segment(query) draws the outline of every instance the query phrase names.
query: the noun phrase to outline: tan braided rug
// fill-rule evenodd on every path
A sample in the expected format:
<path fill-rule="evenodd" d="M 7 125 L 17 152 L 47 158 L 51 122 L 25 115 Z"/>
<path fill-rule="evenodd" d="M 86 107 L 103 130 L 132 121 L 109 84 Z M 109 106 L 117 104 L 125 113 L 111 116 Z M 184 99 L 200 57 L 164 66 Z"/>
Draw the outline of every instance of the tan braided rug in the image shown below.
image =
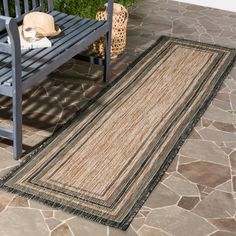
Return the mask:
<path fill-rule="evenodd" d="M 104 224 L 120 228 L 125 230 L 166 170 L 194 125 L 203 113 L 227 74 L 235 59 L 235 50 L 227 48 L 172 38 L 163 37 L 135 62 L 129 70 L 108 89 L 101 94 L 93 103 L 81 112 L 68 124 L 59 131 L 36 151 L 28 157 L 27 161 L 7 175 L 2 181 L 2 186 L 5 190 L 38 200 L 53 207 L 60 208 L 68 212 L 82 216 Z"/>

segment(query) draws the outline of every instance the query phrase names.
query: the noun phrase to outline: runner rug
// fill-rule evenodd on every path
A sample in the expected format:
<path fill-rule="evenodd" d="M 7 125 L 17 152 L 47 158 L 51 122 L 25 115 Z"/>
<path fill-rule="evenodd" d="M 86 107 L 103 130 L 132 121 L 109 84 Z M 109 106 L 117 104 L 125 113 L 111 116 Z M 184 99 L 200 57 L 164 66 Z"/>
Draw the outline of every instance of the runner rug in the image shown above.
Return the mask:
<path fill-rule="evenodd" d="M 110 88 L 106 88 L 83 112 L 78 113 L 76 117 L 27 158 L 25 162 L 4 177 L 1 185 L 5 190 L 38 200 L 46 204 L 98 222 L 125 230 L 154 188 L 177 153 L 180 147 L 214 96 L 234 61 L 236 52 L 232 49 L 173 38 L 161 37 L 161 39 L 139 58 Z"/>

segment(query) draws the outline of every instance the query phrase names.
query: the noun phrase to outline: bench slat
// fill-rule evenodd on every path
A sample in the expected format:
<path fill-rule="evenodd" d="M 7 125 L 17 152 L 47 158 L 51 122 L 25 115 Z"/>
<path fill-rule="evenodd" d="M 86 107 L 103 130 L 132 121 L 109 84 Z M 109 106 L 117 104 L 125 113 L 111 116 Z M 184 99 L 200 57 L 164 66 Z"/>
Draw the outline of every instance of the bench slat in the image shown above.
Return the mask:
<path fill-rule="evenodd" d="M 21 16 L 21 12 L 20 1 L 15 1 L 15 6 L 16 18 L 20 18 Z"/>
<path fill-rule="evenodd" d="M 2 67 L 0 64 L 0 83 L 6 79 L 3 77 L 2 76 L 9 71 L 9 70 L 6 65 L 8 65 L 9 69 L 11 66 L 11 56 L 9 55 L 4 54 L 0 53 L 0 61 L 2 61 Z M 53 15 L 55 20 L 60 24 L 64 24 L 74 18 L 76 16 L 67 16 L 66 14 L 57 12 L 55 11 L 56 12 L 52 12 L 52 16 Z M 7 35 L 6 33 L 2 35 L 2 39 L 0 35 L 0 43 L 3 42 L 4 44 L 7 40 Z M 30 50 L 25 50 L 23 51 L 22 52 L 22 59 L 26 53 L 27 54 Z"/>
<path fill-rule="evenodd" d="M 29 12 L 29 4 L 28 0 L 24 0 L 24 11 L 25 13 Z"/>
<path fill-rule="evenodd" d="M 4 15 L 7 16 L 9 16 L 9 9 L 8 0 L 3 0 L 3 1 Z"/>
<path fill-rule="evenodd" d="M 91 34 L 69 48 L 64 52 L 56 57 L 56 59 L 49 62 L 41 67 L 40 70 L 36 71 L 29 75 L 30 79 L 25 79 L 22 84 L 22 87 L 23 91 L 24 91 L 30 88 L 34 85 L 36 85 L 40 80 L 45 79 L 48 74 L 54 71 L 73 57 L 84 50 L 96 40 L 97 40 L 103 35 L 107 32 L 109 26 L 108 24 L 104 24 L 104 25 L 100 27 L 92 34 Z M 12 87 L 8 87 L 4 86 L 7 88 L 11 88 Z"/>
<path fill-rule="evenodd" d="M 22 79 L 23 79 L 34 71 L 40 69 L 41 66 L 49 62 L 55 58 L 56 56 L 60 54 L 74 44 L 79 41 L 104 24 L 103 22 L 84 20 L 88 22 L 83 24 L 83 26 L 78 29 L 71 29 L 72 31 L 70 34 L 63 37 L 61 41 L 53 46 L 52 48 L 48 48 L 44 50 L 34 58 L 34 62 L 33 60 L 29 60 L 25 63 L 23 63 Z M 11 85 L 11 83 L 12 79 L 10 78 L 3 84 Z"/>
<path fill-rule="evenodd" d="M 32 0 L 32 6 L 34 10 L 37 6 L 36 1 L 37 0 Z"/>
<path fill-rule="evenodd" d="M 1 127 L 0 134 L 2 137 L 13 139 L 11 138 L 13 138 L 13 131 L 8 129 L 2 128 Z"/>
<path fill-rule="evenodd" d="M 1 62 L 0 67 L 0 84 L 7 80 L 6 76 L 3 75 L 10 72 L 9 71 L 11 70 L 11 56 L 4 54 L 0 54 L 0 58 Z M 76 16 L 69 16 L 63 13 L 55 12 L 53 14 L 57 24 L 63 25 L 63 27 L 68 27 L 71 23 L 78 23 L 78 20 L 82 18 L 80 18 Z M 24 59 L 25 55 L 29 53 L 31 51 L 34 53 L 30 55 L 32 57 L 36 55 L 41 51 L 45 50 L 44 47 L 43 49 L 27 50 L 22 51 L 22 58 Z M 55 42 L 61 39 L 58 38 L 54 40 L 56 41 Z M 24 60 L 23 59 L 22 63 L 25 61 L 27 60 Z M 75 20 L 76 17 L 76 22 Z M 2 63 L 2 67 L 1 65 Z"/>
<path fill-rule="evenodd" d="M 76 43 L 90 35 L 92 31 L 96 30 L 96 29 L 101 27 L 103 24 L 97 22 L 97 23 L 94 24 L 92 28 L 93 30 L 91 31 L 89 27 L 86 31 L 85 29 L 82 34 L 81 33 L 78 39 L 78 36 L 73 35 L 73 37 L 67 42 L 63 44 L 55 50 L 53 50 L 48 54 L 42 58 L 41 57 L 40 61 L 36 60 L 31 66 L 30 64 L 30 71 L 28 72 L 23 71 L 23 81 L 27 79 L 29 76 L 29 75 L 38 70 L 42 68 L 42 66 L 48 64 L 55 59 L 56 61 L 56 57 L 62 53 L 66 50 L 67 50 Z M 91 28 L 91 25 L 90 26 Z"/>
<path fill-rule="evenodd" d="M 41 10 L 43 10 L 45 6 L 45 4 L 44 0 L 39 0 L 40 4 Z"/>
<path fill-rule="evenodd" d="M 11 53 L 11 49 L 9 45 L 5 43 L 0 43 L 0 51 L 4 53 Z"/>
<path fill-rule="evenodd" d="M 60 26 L 62 30 L 62 34 L 57 37 L 51 39 L 53 46 L 50 48 L 46 48 L 22 51 L 22 80 L 26 79 L 33 73 L 39 70 L 43 66 L 50 64 L 50 60 L 51 61 L 66 50 L 80 41 L 93 34 L 96 30 L 104 25 L 106 21 L 100 21 L 88 19 L 83 19 L 79 17 L 75 16 L 71 16 L 55 11 L 49 13 L 54 16 L 55 22 Z M 0 67 L 0 84 L 11 86 L 12 85 L 10 57 L 8 57 L 1 61 L 2 63 L 2 68 Z M 0 59 L 5 56 L 0 54 Z"/>
<path fill-rule="evenodd" d="M 22 69 L 24 69 L 24 63 L 28 63 L 26 62 L 29 61 L 32 63 L 32 58 L 33 58 L 39 55 L 45 51 L 46 49 L 44 48 L 40 48 L 42 49 L 27 50 L 27 52 L 23 55 L 22 56 Z M 75 16 L 69 16 L 61 21 L 64 22 L 63 28 L 64 26 L 65 28 L 65 33 L 69 32 L 73 32 L 74 30 L 70 28 L 71 26 L 78 25 L 78 23 L 83 19 Z M 6 68 L 5 64 L 4 67 L 1 71 L 0 69 L 0 83 L 2 83 L 7 80 L 11 77 L 11 75 L 10 64 L 8 67 L 10 68 Z M 62 37 L 58 37 L 54 39 L 53 38 L 54 43 L 58 42 L 62 40 Z M 52 49 L 52 48 L 48 48 L 47 51 L 53 50 Z M 12 59 L 7 58 L 8 60 L 8 61 Z M 45 53 L 44 54 L 45 56 Z"/>

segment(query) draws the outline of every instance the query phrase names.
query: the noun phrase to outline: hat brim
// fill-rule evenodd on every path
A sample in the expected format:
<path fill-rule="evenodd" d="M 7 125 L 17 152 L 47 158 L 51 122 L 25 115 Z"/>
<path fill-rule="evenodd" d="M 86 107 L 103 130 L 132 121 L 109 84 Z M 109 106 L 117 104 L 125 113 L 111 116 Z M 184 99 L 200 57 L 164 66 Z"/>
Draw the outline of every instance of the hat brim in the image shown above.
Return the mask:
<path fill-rule="evenodd" d="M 38 32 L 37 35 L 39 38 L 42 37 L 54 37 L 60 34 L 62 31 L 57 24 L 56 26 L 55 24 L 55 31 L 51 32 L 43 33 L 45 32 Z M 22 32 L 23 28 L 23 25 L 21 25 L 18 27 L 20 32 Z"/>
<path fill-rule="evenodd" d="M 46 33 L 48 34 L 43 36 L 47 37 L 54 37 L 60 34 L 62 31 L 57 24 L 56 26 L 55 24 L 55 31 L 54 32 Z"/>

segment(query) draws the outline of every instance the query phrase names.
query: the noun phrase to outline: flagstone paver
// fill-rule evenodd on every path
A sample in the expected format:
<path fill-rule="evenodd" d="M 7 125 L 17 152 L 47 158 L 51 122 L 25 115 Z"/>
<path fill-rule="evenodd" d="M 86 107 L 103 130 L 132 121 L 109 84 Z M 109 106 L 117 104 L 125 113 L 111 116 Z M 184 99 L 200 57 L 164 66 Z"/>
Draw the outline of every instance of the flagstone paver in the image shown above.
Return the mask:
<path fill-rule="evenodd" d="M 231 178 L 230 173 L 230 168 L 225 166 L 209 162 L 203 161 L 198 161 L 196 162 L 189 163 L 187 164 L 179 165 L 178 170 L 180 173 L 192 182 L 204 185 L 211 187 L 215 187 L 227 181 Z"/>
<path fill-rule="evenodd" d="M 53 217 L 53 211 L 51 210 L 43 210 L 42 213 L 45 219 Z"/>
<path fill-rule="evenodd" d="M 231 102 L 233 110 L 235 111 L 236 109 L 236 96 L 235 92 L 231 94 L 230 97 Z"/>
<path fill-rule="evenodd" d="M 176 204 L 180 198 L 180 196 L 172 190 L 164 185 L 162 184 L 160 184 L 156 186 L 156 187 L 145 203 L 145 206 L 152 208 L 157 208 L 172 205 Z"/>
<path fill-rule="evenodd" d="M 184 156 L 190 157 L 195 159 L 197 160 L 201 159 L 199 160 L 209 161 L 224 165 L 229 165 L 229 162 L 228 157 L 217 145 L 212 142 L 199 140 L 187 140 L 180 150 L 180 154 L 182 154 Z"/>
<path fill-rule="evenodd" d="M 180 208 L 176 206 L 171 206 L 167 207 L 153 210 L 147 218 L 145 224 L 158 228 L 160 227 L 161 228 L 168 233 L 172 235 L 181 236 L 190 236 L 188 235 L 196 236 L 200 236 L 209 234 L 215 231 L 215 228 L 205 220 L 198 216 L 184 209 Z"/>
<path fill-rule="evenodd" d="M 175 192 L 180 196 L 196 196 L 199 194 L 198 189 L 196 184 L 193 184 L 186 180 L 176 177 L 172 175 L 173 176 L 170 176 L 162 182 L 167 186 L 167 187 Z"/>
<path fill-rule="evenodd" d="M 47 236 L 49 235 L 49 231 L 46 226 L 46 224 L 44 220 L 42 215 L 39 210 L 28 209 L 24 208 L 9 208 L 4 211 L 5 212 L 0 213 L 0 235 L 5 236 L 9 235 L 20 236 L 24 235 L 25 236 Z"/>
<path fill-rule="evenodd" d="M 227 217 L 234 216 L 235 212 L 235 202 L 231 193 L 227 193 L 222 191 L 218 191 L 216 190 L 204 198 L 193 210 L 193 212 L 197 214 L 206 218 L 223 218 Z"/>
<path fill-rule="evenodd" d="M 0 161 L 0 170 L 2 170 L 7 169 L 7 168 L 16 166 L 19 163 L 15 161 L 12 158 L 12 153 L 5 149 L 0 147 L 0 154 L 1 152 Z"/>
<path fill-rule="evenodd" d="M 187 210 L 189 210 L 193 209 L 200 200 L 199 197 L 189 197 L 183 196 L 178 203 L 178 206 Z"/>
<path fill-rule="evenodd" d="M 15 196 L 11 202 L 10 202 L 9 206 L 14 207 L 22 207 L 26 208 L 29 207 L 28 199 L 18 196 Z"/>
<path fill-rule="evenodd" d="M 230 159 L 231 167 L 233 171 L 236 171 L 236 151 L 234 151 L 229 155 Z"/>
<path fill-rule="evenodd" d="M 59 226 L 52 231 L 51 236 L 73 236 L 72 232 L 71 231 L 68 226 L 69 225 L 63 224 Z"/>
<path fill-rule="evenodd" d="M 229 112 L 223 110 L 215 106 L 211 105 L 210 105 L 208 109 L 204 115 L 204 117 L 210 120 L 214 120 L 216 121 L 228 123 L 230 124 L 235 123 L 235 115 Z"/>
<path fill-rule="evenodd" d="M 233 233 L 225 231 L 218 231 L 214 233 L 209 236 L 235 236 L 235 233 Z"/>
<path fill-rule="evenodd" d="M 222 184 L 215 188 L 218 190 L 223 190 L 221 191 L 232 193 L 233 191 L 232 187 L 231 178 L 230 180 Z"/>
<path fill-rule="evenodd" d="M 219 131 L 207 128 L 204 129 L 199 131 L 199 133 L 204 139 L 219 142 L 232 142 L 236 140 L 236 133 L 221 132 Z"/>
<path fill-rule="evenodd" d="M 181 164 L 185 164 L 198 161 L 198 159 L 193 158 L 180 155 L 179 162 L 179 166 Z"/>
<path fill-rule="evenodd" d="M 62 221 L 65 221 L 71 218 L 72 216 L 72 215 L 65 212 L 59 210 L 55 210 L 54 212 L 54 216 L 57 220 L 58 219 Z"/>
<path fill-rule="evenodd" d="M 0 236 L 33 236 L 91 236 L 182 236 L 186 235 L 213 236 L 231 236 L 236 235 L 235 225 L 236 189 L 236 65 L 221 87 L 221 88 L 202 118 L 196 126 L 173 163 L 137 215 L 128 230 L 125 232 L 95 223 L 48 207 L 31 200 L 26 200 L 13 194 L 0 191 Z M 112 73 L 111 80 L 118 76 L 135 58 L 157 40 L 159 36 L 166 35 L 221 45 L 236 48 L 236 13 L 229 12 L 181 3 L 169 0 L 138 0 L 129 10 L 128 34 L 126 51 L 112 63 Z M 76 111 L 81 108 L 103 88 L 101 67 L 72 59 L 51 75 L 42 83 L 24 95 L 23 103 L 24 139 L 24 149 L 28 152 L 50 135 L 57 128 L 73 117 Z M 12 142 L 5 139 L 0 139 L 0 177 L 20 163 L 12 160 Z M 0 97 L 0 125 L 11 126 L 11 99 L 4 97 Z"/>
<path fill-rule="evenodd" d="M 236 175 L 232 177 L 233 187 L 233 191 L 236 192 Z"/>
<path fill-rule="evenodd" d="M 229 124 L 215 121 L 214 123 L 213 121 L 213 126 L 219 130 L 227 132 L 234 133 L 236 132 L 236 129 L 233 124 Z"/>
<path fill-rule="evenodd" d="M 12 199 L 13 199 L 14 195 L 11 194 L 3 191 L 1 189 L 0 192 L 0 213 L 5 209 Z"/>
<path fill-rule="evenodd" d="M 144 216 L 140 218 L 136 218 L 136 216 L 132 222 L 132 225 L 133 229 L 137 232 L 143 225 L 145 221 L 145 217 Z"/>
<path fill-rule="evenodd" d="M 57 219 L 53 218 L 47 218 L 49 219 L 45 219 L 45 221 L 49 229 L 52 230 L 56 228 L 57 226 L 61 224 L 61 223 L 62 222 Z M 58 232 L 59 231 L 60 232 L 61 231 L 60 228 L 54 231 Z"/>
<path fill-rule="evenodd" d="M 158 236 L 156 235 L 161 236 L 169 236 L 169 234 L 168 234 L 162 230 L 161 230 L 157 228 L 149 227 L 145 225 L 144 225 L 139 232 L 139 235 L 142 236 Z"/>
<path fill-rule="evenodd" d="M 224 219 L 209 219 L 209 221 L 213 224 L 220 230 L 225 231 L 223 230 L 229 231 L 233 233 L 235 233 L 236 231 L 236 220 L 233 218 L 226 218 Z"/>
<path fill-rule="evenodd" d="M 126 231 L 122 233 L 122 235 L 127 236 L 138 236 L 138 235 L 137 231 L 136 233 L 132 226 L 130 227 L 126 230 Z M 111 236 L 120 236 L 120 232 L 121 234 L 120 230 L 113 228 L 109 228 L 108 235 Z"/>
<path fill-rule="evenodd" d="M 45 210 L 51 210 L 51 208 L 46 205 L 33 200 L 29 200 L 30 207 L 34 209 Z"/>
<path fill-rule="evenodd" d="M 107 231 L 107 227 L 104 227 L 103 225 L 96 223 L 92 221 L 89 221 L 85 219 L 77 217 L 75 217 L 67 221 L 68 226 L 69 226 L 74 233 L 75 231 L 77 235 L 83 235 L 90 236 L 94 236 L 94 232 L 96 232 L 96 236 L 102 236 L 106 235 Z"/>

